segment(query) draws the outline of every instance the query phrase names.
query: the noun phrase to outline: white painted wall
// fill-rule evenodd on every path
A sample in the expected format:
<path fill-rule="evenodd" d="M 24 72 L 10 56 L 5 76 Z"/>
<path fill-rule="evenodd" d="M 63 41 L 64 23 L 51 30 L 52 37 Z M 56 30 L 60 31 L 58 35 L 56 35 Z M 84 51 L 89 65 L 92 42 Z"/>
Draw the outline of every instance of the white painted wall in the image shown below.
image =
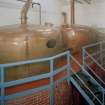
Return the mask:
<path fill-rule="evenodd" d="M 85 4 L 80 4 L 76 3 L 75 6 L 75 24 L 85 25 L 94 27 L 95 28 L 99 31 L 103 33 L 101 34 L 100 35 L 99 40 L 105 40 L 105 0 L 93 0 L 91 4 L 91 5 L 84 3 Z M 66 1 L 66 3 L 63 7 L 63 8 L 62 10 L 68 13 L 68 22 L 70 25 L 70 15 L 71 17 L 69 10 L 70 12 L 70 4 L 69 4 L 70 2 L 67 3 L 67 0 Z M 64 1 L 66 0 L 64 0 L 62 0 Z"/>
<path fill-rule="evenodd" d="M 104 13 L 105 7 L 105 0 L 93 0 L 92 4 L 90 5 L 85 4 L 87 3 L 81 4 L 76 3 L 75 8 L 76 6 L 75 13 L 75 23 L 77 24 L 93 26 L 100 27 L 105 27 L 105 11 Z M 33 1 L 41 3 L 42 7 L 42 24 L 46 23 L 44 22 L 49 22 L 54 24 L 57 25 L 61 25 L 62 23 L 62 14 L 61 16 L 62 11 L 64 11 L 68 13 L 68 22 L 70 25 L 70 8 L 68 0 L 35 0 Z M 0 0 L 0 26 L 5 25 L 15 24 L 20 23 L 20 14 L 21 8 L 23 5 L 23 3 L 19 2 L 18 2 L 15 0 Z M 38 10 L 39 10 L 38 6 L 35 6 L 34 8 L 29 11 L 28 16 L 28 22 L 30 23 L 39 24 L 39 14 Z"/>
<path fill-rule="evenodd" d="M 75 3 L 75 24 L 88 25 L 92 25 L 94 23 L 93 16 L 94 12 L 94 8 L 93 4 L 89 5 L 85 4 L 86 3 L 83 4 Z M 71 7 L 70 9 L 70 5 L 68 2 L 68 4 L 63 6 L 63 11 L 65 11 L 68 15 L 68 23 L 71 24 L 70 22 L 71 18 L 71 16 L 70 12 L 67 11 L 70 11 Z"/>
<path fill-rule="evenodd" d="M 20 1 L 12 0 L 0 0 L 0 26 L 13 24 L 17 24 L 20 23 L 20 15 L 21 7 L 22 7 L 24 3 L 18 2 Z M 54 24 L 56 25 L 60 25 L 62 22 L 61 7 L 62 9 L 62 2 L 61 2 L 58 0 L 34 0 L 35 2 L 39 2 L 42 6 L 42 24 L 46 23 L 44 22 L 49 22 Z M 39 10 L 38 6 L 34 6 L 34 8 L 31 8 L 28 14 L 28 22 L 31 23 L 35 24 L 39 24 Z"/>
<path fill-rule="evenodd" d="M 75 6 L 75 23 L 78 24 L 91 26 L 100 27 L 105 27 L 105 11 L 104 13 L 105 9 L 105 0 L 93 0 L 91 4 L 90 5 L 85 3 L 83 4 L 76 3 Z M 68 13 L 67 11 L 71 11 L 70 10 L 70 5 L 66 3 L 65 7 L 64 5 L 63 7 L 63 11 L 66 11 Z M 68 20 L 70 24 L 70 12 L 69 12 L 68 16 Z"/>
<path fill-rule="evenodd" d="M 100 27 L 104 27 L 105 29 L 105 0 L 96 0 L 96 2 L 94 4 L 94 11 L 95 11 L 93 15 L 95 19 L 94 20 L 94 25 L 96 22 L 96 26 Z"/>

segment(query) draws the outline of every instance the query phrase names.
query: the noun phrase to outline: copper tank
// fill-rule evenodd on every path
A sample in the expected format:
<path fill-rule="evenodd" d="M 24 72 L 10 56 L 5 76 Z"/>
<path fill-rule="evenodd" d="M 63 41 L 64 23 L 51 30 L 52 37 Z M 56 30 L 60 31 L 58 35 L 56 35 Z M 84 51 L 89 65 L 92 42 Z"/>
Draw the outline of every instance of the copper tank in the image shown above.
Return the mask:
<path fill-rule="evenodd" d="M 80 51 L 82 48 L 84 46 L 88 44 L 90 44 L 97 41 L 97 31 L 89 27 L 77 25 L 73 25 L 65 28 L 63 28 L 62 32 L 63 36 L 63 40 L 66 48 L 67 48 L 68 50 L 69 48 L 72 53 L 76 53 Z"/>
<path fill-rule="evenodd" d="M 21 24 L 19 25 L 15 25 L 0 27 L 0 64 L 8 63 L 13 62 L 28 60 L 38 58 L 46 57 L 54 55 L 63 51 L 67 49 L 69 49 L 73 52 L 76 52 L 80 50 L 82 46 L 83 46 L 92 42 L 95 38 L 95 31 L 87 27 L 77 26 L 72 26 L 65 28 L 55 27 L 47 25 L 46 26 L 42 26 L 28 25 L 27 22 L 27 13 L 30 6 L 32 2 L 32 0 L 27 0 L 21 12 Z M 6 78 L 5 79 L 6 81 L 19 79 L 24 77 L 36 75 L 44 72 L 48 72 L 49 71 L 48 62 L 44 63 L 27 65 L 24 65 L 20 67 L 8 68 L 10 70 L 6 70 L 5 75 Z"/>
<path fill-rule="evenodd" d="M 90 27 L 79 25 L 75 25 L 75 0 L 70 0 L 70 8 L 71 12 L 70 10 L 71 18 L 71 26 L 70 26 L 66 24 L 62 27 L 65 27 L 62 29 L 63 39 L 65 46 L 68 50 L 69 48 L 71 52 L 75 53 L 80 51 L 84 45 L 86 45 L 94 42 L 97 41 L 97 34 L 98 32 Z"/>
<path fill-rule="evenodd" d="M 61 42 L 62 39 L 61 38 L 60 30 L 56 28 L 44 26 L 25 25 L 12 25 L 14 26 L 1 27 L 0 30 L 0 63 L 5 63 L 14 62 L 22 60 L 26 60 L 31 59 L 45 57 L 53 55 L 62 51 L 63 49 L 63 44 Z"/>
<path fill-rule="evenodd" d="M 0 27 L 0 64 L 8 63 L 13 62 L 28 60 L 38 58 L 46 57 L 54 55 L 63 51 L 64 49 L 62 42 L 61 33 L 59 28 L 50 26 L 49 25 L 45 26 L 41 26 L 29 25 L 27 23 L 27 13 L 29 8 L 32 1 L 31 0 L 27 0 L 21 12 L 21 24 L 19 25 L 15 25 Z M 6 68 L 10 70 L 6 70 L 5 75 L 6 78 L 5 79 L 6 81 L 19 79 L 22 78 L 29 76 L 36 75 L 44 72 L 48 72 L 49 68 L 48 67 L 48 63 L 42 64 L 43 63 L 39 64 L 24 65 L 20 67 L 8 68 Z M 47 71 L 43 71 L 44 70 L 43 66 L 45 65 L 45 70 Z M 33 68 L 35 69 L 35 68 L 39 70 L 33 70 Z M 43 70 L 41 69 L 43 68 Z M 14 70 L 15 69 L 17 70 Z"/>
<path fill-rule="evenodd" d="M 27 13 L 29 8 L 32 1 L 31 0 L 27 0 L 21 12 L 21 24 L 19 25 L 15 25 L 0 27 L 0 64 L 15 62 L 33 59 L 51 56 L 59 53 L 67 49 L 69 49 L 75 52 L 79 51 L 83 45 L 87 44 L 93 41 L 94 37 L 93 33 L 94 33 L 90 28 L 73 26 L 65 28 L 55 27 L 47 25 L 48 26 L 39 26 L 31 25 L 27 24 Z M 5 70 L 5 81 L 8 81 L 15 80 L 31 76 L 33 76 L 44 73 L 49 72 L 49 63 L 47 62 L 43 63 L 40 63 L 27 65 L 17 66 L 9 68 L 5 68 L 9 70 Z M 57 88 L 59 89 L 57 98 L 59 98 L 59 102 L 57 103 L 61 103 L 62 98 L 61 100 L 59 97 L 61 93 L 64 94 L 68 97 L 68 95 L 64 93 L 69 89 L 65 84 L 67 83 L 65 83 L 61 86 L 65 88 Z M 62 62 L 66 63 L 62 60 L 58 60 L 60 61 L 60 67 Z M 58 63 L 56 60 L 57 63 L 53 64 L 59 66 Z M 60 105 L 62 104 L 57 104 Z"/>

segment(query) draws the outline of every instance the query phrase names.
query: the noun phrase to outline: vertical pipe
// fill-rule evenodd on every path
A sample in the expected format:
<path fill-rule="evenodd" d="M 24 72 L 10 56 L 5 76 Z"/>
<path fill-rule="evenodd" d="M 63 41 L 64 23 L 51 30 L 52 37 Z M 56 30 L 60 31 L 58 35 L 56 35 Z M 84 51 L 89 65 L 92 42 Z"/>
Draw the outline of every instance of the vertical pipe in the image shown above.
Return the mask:
<path fill-rule="evenodd" d="M 40 26 L 42 24 L 42 20 L 41 22 L 42 18 L 41 8 L 41 4 L 39 5 L 40 7 L 40 11 L 39 9 L 40 15 L 39 13 L 40 17 Z"/>
<path fill-rule="evenodd" d="M 27 24 L 27 13 L 31 4 L 32 4 L 32 0 L 27 0 L 25 4 L 22 9 L 21 14 L 21 24 Z"/>
<path fill-rule="evenodd" d="M 64 11 L 62 14 L 63 16 L 63 20 L 64 18 L 63 23 L 65 25 L 67 25 L 67 15 Z"/>
<path fill-rule="evenodd" d="M 23 8 L 22 7 L 21 16 L 21 24 L 27 24 L 27 13 L 29 9 L 31 3 L 33 8 L 34 5 L 38 5 L 39 7 L 39 17 L 40 18 L 39 22 L 41 26 L 41 17 L 42 19 L 41 14 L 42 16 L 41 9 L 41 4 L 39 3 L 32 2 L 32 0 L 26 0 L 28 1 L 21 0 L 17 0 L 19 1 L 26 2 Z"/>
<path fill-rule="evenodd" d="M 75 0 L 70 0 L 70 4 L 71 14 L 71 25 L 75 24 Z"/>
<path fill-rule="evenodd" d="M 41 22 L 42 18 L 42 14 L 41 9 L 42 8 L 40 3 L 34 3 L 33 1 L 32 6 L 33 8 L 34 5 L 38 5 L 39 7 L 39 20 L 40 18 L 39 22 L 41 26 L 42 20 Z"/>

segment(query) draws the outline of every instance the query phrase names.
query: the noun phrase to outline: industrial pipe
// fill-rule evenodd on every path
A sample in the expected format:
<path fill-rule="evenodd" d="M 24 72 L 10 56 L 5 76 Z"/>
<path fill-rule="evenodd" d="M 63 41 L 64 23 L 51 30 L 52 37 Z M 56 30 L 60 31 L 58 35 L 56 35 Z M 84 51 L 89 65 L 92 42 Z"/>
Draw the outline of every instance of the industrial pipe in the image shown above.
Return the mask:
<path fill-rule="evenodd" d="M 66 25 L 67 25 L 67 16 L 66 12 L 62 12 L 63 18 L 64 19 L 63 24 Z"/>
<path fill-rule="evenodd" d="M 27 13 L 31 4 L 32 4 L 32 0 L 27 0 L 25 4 L 22 9 L 21 14 L 21 24 L 27 24 Z"/>
<path fill-rule="evenodd" d="M 70 4 L 71 14 L 71 25 L 75 24 L 75 0 L 70 0 Z"/>
<path fill-rule="evenodd" d="M 33 5 L 31 6 L 34 7 L 34 5 L 38 5 L 39 7 L 39 15 L 40 21 L 39 19 L 40 26 L 41 24 L 41 18 L 42 20 L 41 13 L 41 4 L 40 3 L 32 2 L 33 1 L 29 2 Z M 25 20 L 27 20 L 27 16 L 24 17 L 24 15 L 23 17 L 21 13 L 21 23 L 24 24 L 25 23 L 26 25 L 26 21 L 24 23 L 24 19 Z M 22 0 L 17 0 L 22 2 L 26 2 L 28 1 Z M 24 5 L 24 7 L 25 7 L 25 6 Z M 22 11 L 23 13 L 23 10 Z"/>
<path fill-rule="evenodd" d="M 41 4 L 39 3 L 32 2 L 32 8 L 34 5 L 38 5 L 39 7 L 39 15 L 40 21 L 39 19 L 40 26 L 42 22 L 41 21 L 42 17 L 41 16 Z"/>

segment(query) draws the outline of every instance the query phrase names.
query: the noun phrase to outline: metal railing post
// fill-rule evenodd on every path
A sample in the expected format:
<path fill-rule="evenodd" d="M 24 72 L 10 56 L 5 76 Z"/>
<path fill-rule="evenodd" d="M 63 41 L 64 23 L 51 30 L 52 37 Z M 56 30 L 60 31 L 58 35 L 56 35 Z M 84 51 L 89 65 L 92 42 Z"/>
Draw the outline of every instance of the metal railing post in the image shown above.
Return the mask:
<path fill-rule="evenodd" d="M 70 76 L 71 72 L 70 74 L 71 69 L 70 71 L 71 66 L 70 63 L 71 65 L 70 60 L 70 52 L 68 50 L 67 55 L 67 66 L 68 64 L 67 70 L 68 76 L 67 81 L 68 79 L 68 84 L 70 84 Z"/>
<path fill-rule="evenodd" d="M 102 55 L 103 51 L 103 47 L 102 49 L 103 45 L 102 47 L 102 42 L 100 42 L 100 62 L 102 66 L 103 64 L 103 53 Z"/>
<path fill-rule="evenodd" d="M 55 68 L 53 68 L 54 62 L 52 58 L 50 61 L 50 105 L 54 105 L 54 87 L 53 74 L 54 73 L 53 69 Z"/>
<path fill-rule="evenodd" d="M 5 90 L 3 86 L 4 84 L 4 68 L 2 67 L 1 66 L 0 71 L 1 83 L 1 105 L 5 105 L 4 101 L 5 103 L 4 99 L 5 95 Z"/>
<path fill-rule="evenodd" d="M 105 91 L 103 90 L 102 96 L 103 100 L 102 101 L 102 105 L 105 105 Z"/>
<path fill-rule="evenodd" d="M 86 53 L 85 48 L 82 48 L 82 54 L 83 64 L 82 64 L 84 69 L 85 69 L 86 59 L 86 55 L 85 51 Z"/>

